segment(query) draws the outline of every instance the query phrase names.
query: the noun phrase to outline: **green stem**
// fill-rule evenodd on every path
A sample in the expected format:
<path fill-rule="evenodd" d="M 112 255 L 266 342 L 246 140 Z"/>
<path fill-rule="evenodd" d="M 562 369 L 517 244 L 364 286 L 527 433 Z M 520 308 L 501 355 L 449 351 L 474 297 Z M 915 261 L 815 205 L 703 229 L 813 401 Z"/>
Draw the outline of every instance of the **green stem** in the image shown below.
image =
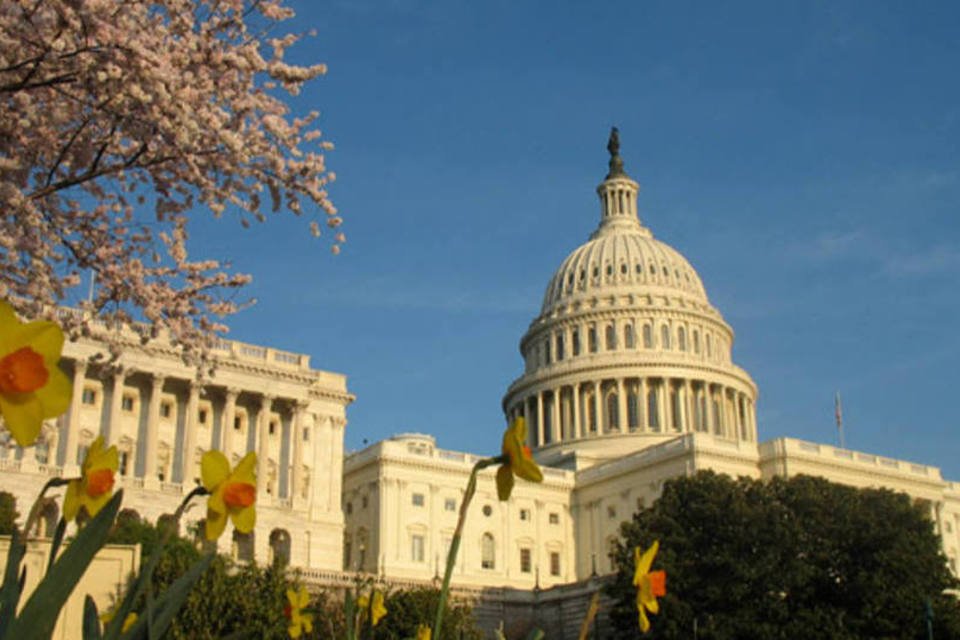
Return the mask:
<path fill-rule="evenodd" d="M 448 598 L 450 581 L 455 564 L 468 509 L 476 490 L 477 476 L 479 471 L 491 466 L 508 462 L 508 456 L 501 455 L 493 458 L 482 459 L 475 464 L 471 472 L 462 502 L 460 506 L 458 522 L 451 543 L 446 562 L 445 572 L 439 596 L 433 629 L 431 636 L 432 640 L 440 640 L 440 635 L 445 607 Z"/>
<path fill-rule="evenodd" d="M 62 486 L 68 484 L 70 480 L 56 477 L 50 479 L 43 487 L 40 493 L 31 508 L 24 529 L 24 540 L 28 539 L 32 528 L 39 516 L 40 509 L 44 501 L 45 494 L 50 488 Z"/>

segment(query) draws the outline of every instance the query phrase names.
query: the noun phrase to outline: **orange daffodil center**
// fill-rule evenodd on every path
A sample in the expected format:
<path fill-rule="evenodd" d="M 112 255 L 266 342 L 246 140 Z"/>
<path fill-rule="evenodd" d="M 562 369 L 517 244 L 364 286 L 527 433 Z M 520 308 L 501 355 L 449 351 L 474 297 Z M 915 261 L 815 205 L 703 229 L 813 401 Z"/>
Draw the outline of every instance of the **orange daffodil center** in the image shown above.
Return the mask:
<path fill-rule="evenodd" d="M 501 501 L 509 500 L 514 484 L 514 475 L 523 479 L 533 482 L 542 482 L 543 476 L 539 467 L 533 459 L 531 449 L 526 445 L 527 433 L 526 423 L 523 417 L 517 417 L 510 425 L 504 433 L 502 447 L 502 454 L 508 459 L 499 468 L 496 477 L 498 496 Z"/>
<path fill-rule="evenodd" d="M 312 622 L 313 618 L 312 614 L 303 612 L 309 603 L 309 594 L 305 587 L 301 586 L 299 591 L 287 590 L 286 594 L 288 602 L 284 609 L 284 614 L 289 620 L 288 633 L 291 638 L 298 638 L 304 633 L 310 633 L 313 628 Z"/>
<path fill-rule="evenodd" d="M 645 633 L 650 629 L 650 622 L 647 616 L 647 612 L 654 614 L 659 613 L 659 604 L 655 598 L 666 595 L 666 572 L 661 570 L 650 572 L 651 566 L 659 547 L 659 542 L 655 541 L 644 553 L 637 546 L 634 550 L 635 568 L 633 583 L 637 588 L 637 605 L 640 630 Z"/>
<path fill-rule="evenodd" d="M 256 452 L 249 452 L 232 471 L 225 454 L 215 450 L 205 452 L 201 460 L 201 477 L 203 486 L 209 493 L 205 526 L 205 535 L 208 540 L 217 540 L 224 530 L 228 516 L 240 533 L 248 533 L 253 530 L 256 519 L 255 505 L 256 497 Z"/>
<path fill-rule="evenodd" d="M 55 417 L 65 412 L 69 406 L 72 394 L 72 386 L 69 379 L 58 366 L 64 339 L 63 332 L 57 324 L 48 321 L 20 322 L 10 305 L 0 300 L 0 414 L 6 427 L 21 447 L 34 445 L 44 419 Z"/>
<path fill-rule="evenodd" d="M 116 473 L 119 465 L 119 457 L 115 445 L 105 449 L 103 438 L 99 436 L 90 446 L 81 467 L 81 477 L 69 481 L 63 503 L 63 518 L 68 521 L 74 520 L 82 507 L 92 518 L 111 498 Z"/>

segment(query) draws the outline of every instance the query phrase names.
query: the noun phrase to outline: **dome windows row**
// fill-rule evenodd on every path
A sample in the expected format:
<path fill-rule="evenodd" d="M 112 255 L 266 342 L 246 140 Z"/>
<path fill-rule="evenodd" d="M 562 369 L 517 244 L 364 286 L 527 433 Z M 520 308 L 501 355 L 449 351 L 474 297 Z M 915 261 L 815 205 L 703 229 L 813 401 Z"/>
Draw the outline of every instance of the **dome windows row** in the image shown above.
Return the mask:
<path fill-rule="evenodd" d="M 728 362 L 728 344 L 722 337 L 702 327 L 676 323 L 647 321 L 641 323 L 639 337 L 636 331 L 636 321 L 630 320 L 625 322 L 588 323 L 553 332 L 547 337 L 535 342 L 533 348 L 526 353 L 527 371 L 582 355 L 625 350 L 645 349 L 667 351 L 674 350 L 695 355 L 709 361 Z M 600 336 L 601 329 L 604 337 L 601 343 Z M 623 326 L 618 332 L 617 323 Z"/>
<path fill-rule="evenodd" d="M 698 292 L 699 287 L 688 270 L 650 262 L 645 266 L 643 262 L 637 262 L 632 265 L 625 261 L 616 268 L 612 262 L 606 262 L 601 276 L 601 266 L 595 263 L 588 268 L 580 268 L 579 271 L 569 270 L 564 277 L 559 277 L 554 285 L 553 294 L 554 298 L 585 290 L 587 285 L 598 286 L 602 284 L 631 283 L 666 285 Z M 588 272 L 591 276 L 588 282 Z"/>

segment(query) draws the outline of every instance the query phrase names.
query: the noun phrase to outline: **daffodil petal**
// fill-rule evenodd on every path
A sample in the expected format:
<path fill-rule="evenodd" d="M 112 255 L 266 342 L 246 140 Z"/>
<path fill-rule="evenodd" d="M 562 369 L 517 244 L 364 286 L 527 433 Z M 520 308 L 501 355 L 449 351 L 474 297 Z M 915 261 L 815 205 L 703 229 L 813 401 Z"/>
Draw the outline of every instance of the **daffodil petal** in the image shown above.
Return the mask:
<path fill-rule="evenodd" d="M 205 532 L 207 540 L 212 541 L 218 540 L 222 534 L 226 526 L 227 517 L 225 512 L 218 512 L 208 508 L 207 515 L 205 522 Z"/>
<path fill-rule="evenodd" d="M 288 633 L 291 638 L 299 638 L 301 634 L 301 624 L 292 624 L 288 626 Z"/>
<path fill-rule="evenodd" d="M 641 556 L 636 566 L 636 572 L 642 575 L 648 573 L 659 547 L 659 541 L 654 541 L 651 545 Z"/>
<path fill-rule="evenodd" d="M 48 321 L 35 321 L 21 324 L 8 335 L 6 342 L 6 346 L 9 351 L 15 351 L 23 347 L 28 346 L 43 357 L 48 365 L 59 361 L 64 339 L 63 331 L 56 323 Z"/>
<path fill-rule="evenodd" d="M 298 603 L 297 599 L 298 595 L 295 590 L 290 589 L 286 589 L 286 595 L 289 605 L 293 608 L 298 607 Z"/>
<path fill-rule="evenodd" d="M 76 518 L 80 505 L 80 480 L 75 479 L 69 481 L 64 495 L 63 504 L 63 519 L 68 522 L 72 521 Z"/>
<path fill-rule="evenodd" d="M 224 454 L 216 449 L 204 452 L 201 461 L 201 478 L 204 488 L 212 492 L 230 476 L 230 467 L 229 462 Z"/>
<path fill-rule="evenodd" d="M 233 472 L 232 478 L 234 481 L 246 483 L 256 486 L 256 476 L 255 474 L 257 462 L 257 456 L 256 452 L 248 452 L 237 464 Z"/>
<path fill-rule="evenodd" d="M 236 529 L 241 533 L 249 533 L 254 529 L 256 521 L 256 510 L 253 505 L 231 512 L 231 519 Z"/>
<path fill-rule="evenodd" d="M 308 592 L 305 586 L 301 586 L 299 593 L 297 594 L 298 598 L 297 603 L 298 608 L 302 609 L 308 607 L 310 597 Z"/>
<path fill-rule="evenodd" d="M 498 470 L 496 476 L 496 481 L 499 501 L 504 501 L 508 500 L 512 492 L 514 484 L 513 471 L 509 465 L 503 464 Z"/>
<path fill-rule="evenodd" d="M 650 623 L 648 618 L 642 606 L 638 606 L 639 622 L 639 626 L 641 631 L 645 633 L 649 631 L 650 627 Z"/>
<path fill-rule="evenodd" d="M 32 446 L 35 442 L 40 431 L 43 418 L 42 405 L 34 394 L 16 394 L 16 401 L 9 396 L 0 394 L 0 408 L 6 427 L 20 446 L 25 447 Z"/>
<path fill-rule="evenodd" d="M 72 395 L 72 383 L 59 367 L 55 366 L 49 369 L 49 376 L 46 384 L 35 391 L 34 394 L 41 403 L 43 413 L 45 418 L 58 416 L 66 412 L 69 407 Z"/>
<path fill-rule="evenodd" d="M 90 517 L 94 516 L 108 503 L 112 496 L 112 491 L 105 491 L 104 493 L 96 497 L 91 497 L 85 494 L 81 496 L 82 503 L 85 507 L 87 512 Z"/>
<path fill-rule="evenodd" d="M 542 472 L 539 466 L 532 460 L 524 457 L 523 456 L 516 472 L 519 477 L 532 482 L 542 482 L 543 478 Z"/>

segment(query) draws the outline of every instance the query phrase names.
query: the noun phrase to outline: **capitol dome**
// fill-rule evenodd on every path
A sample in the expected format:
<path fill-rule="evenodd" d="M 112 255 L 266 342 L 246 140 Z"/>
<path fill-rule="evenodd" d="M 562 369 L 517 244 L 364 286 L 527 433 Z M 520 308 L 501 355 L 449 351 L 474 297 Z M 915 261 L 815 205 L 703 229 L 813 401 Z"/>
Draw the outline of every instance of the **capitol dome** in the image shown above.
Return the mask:
<path fill-rule="evenodd" d="M 619 152 L 619 136 L 615 128 L 609 140 L 609 172 L 597 189 L 600 200 L 600 223 L 589 239 L 566 257 L 547 285 L 539 316 L 532 321 L 520 344 L 526 372 L 509 387 L 502 404 L 507 417 L 527 416 L 531 443 L 542 463 L 581 466 L 656 444 L 688 431 L 708 432 L 725 439 L 756 442 L 755 411 L 757 388 L 748 374 L 731 362 L 733 331 L 709 301 L 701 279 L 688 260 L 675 249 L 656 239 L 638 217 L 639 184 L 626 174 Z"/>

